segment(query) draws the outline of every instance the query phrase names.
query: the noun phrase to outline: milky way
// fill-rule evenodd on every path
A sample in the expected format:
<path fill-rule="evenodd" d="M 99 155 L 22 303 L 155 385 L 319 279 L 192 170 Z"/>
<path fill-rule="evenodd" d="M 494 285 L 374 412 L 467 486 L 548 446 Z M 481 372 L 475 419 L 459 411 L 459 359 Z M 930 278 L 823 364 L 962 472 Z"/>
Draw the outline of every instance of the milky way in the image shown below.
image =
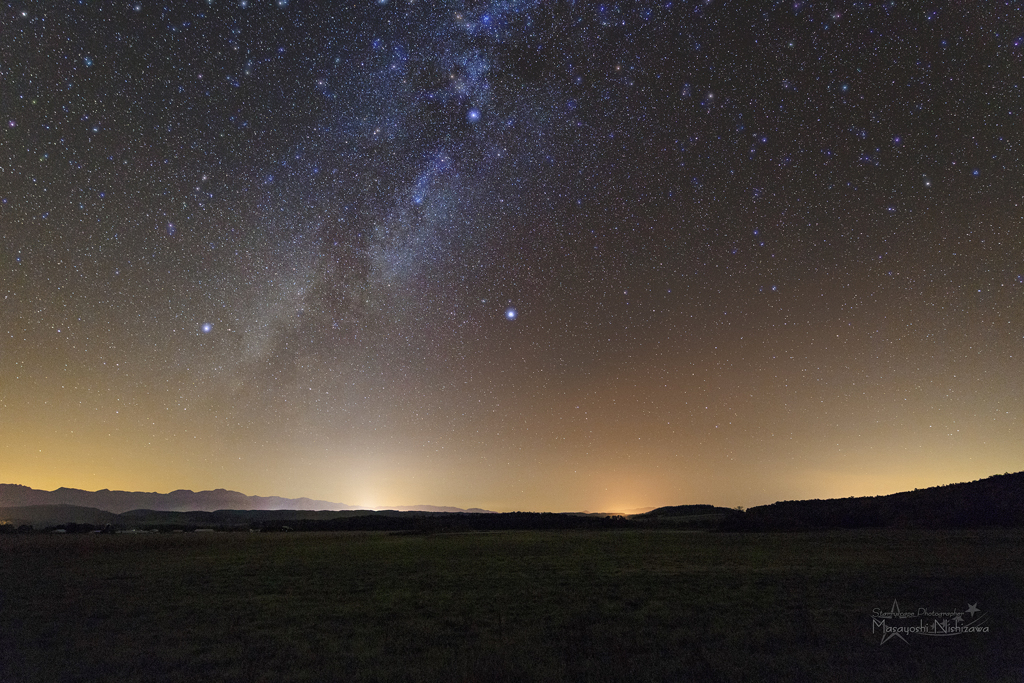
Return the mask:
<path fill-rule="evenodd" d="M 1016 3 L 855 3 L 291 2 L 141 2 L 7 3 L 0 42 L 0 480 L 36 486 L 161 490 L 223 486 L 251 494 L 311 497 L 372 506 L 428 503 L 507 509 L 618 509 L 680 503 L 757 504 L 784 498 L 874 494 L 1019 470 L 1024 458 L 1024 91 L 1024 16 Z"/>

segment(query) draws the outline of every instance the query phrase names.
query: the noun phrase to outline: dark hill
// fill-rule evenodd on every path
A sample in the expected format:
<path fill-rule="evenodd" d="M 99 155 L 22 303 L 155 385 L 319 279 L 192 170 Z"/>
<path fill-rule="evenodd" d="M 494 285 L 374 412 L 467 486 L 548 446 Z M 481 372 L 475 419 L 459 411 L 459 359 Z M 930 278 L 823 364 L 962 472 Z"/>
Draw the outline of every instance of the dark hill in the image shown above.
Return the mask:
<path fill-rule="evenodd" d="M 630 516 L 630 519 L 641 523 L 648 527 L 682 530 L 709 530 L 717 528 L 732 510 L 707 504 L 693 504 L 689 505 L 668 506 L 657 508 L 651 511 Z"/>
<path fill-rule="evenodd" d="M 732 509 L 703 504 L 690 505 L 668 506 L 657 508 L 648 512 L 630 516 L 635 519 L 644 519 L 674 517 L 685 517 L 701 515 L 732 513 Z"/>
<path fill-rule="evenodd" d="M 885 527 L 941 529 L 1024 526 L 1024 472 L 997 475 L 974 482 L 960 483 L 882 496 L 819 500 L 787 501 L 751 508 L 743 512 L 734 511 L 724 519 L 720 529 L 724 531 L 778 531 Z"/>

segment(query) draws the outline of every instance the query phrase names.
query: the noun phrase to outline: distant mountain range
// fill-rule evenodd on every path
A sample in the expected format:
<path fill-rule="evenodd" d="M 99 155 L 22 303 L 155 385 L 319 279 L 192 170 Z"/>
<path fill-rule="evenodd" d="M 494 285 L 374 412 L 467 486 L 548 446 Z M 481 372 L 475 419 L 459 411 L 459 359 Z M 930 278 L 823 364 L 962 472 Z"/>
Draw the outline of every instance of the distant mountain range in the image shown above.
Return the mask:
<path fill-rule="evenodd" d="M 291 499 L 274 496 L 267 497 L 246 495 L 239 492 L 222 489 L 204 491 L 178 490 L 167 493 L 113 491 L 106 489 L 94 492 L 71 488 L 59 488 L 53 491 L 40 490 L 16 484 L 0 484 L 0 508 L 36 506 L 71 506 L 91 508 L 117 514 L 137 510 L 184 512 L 230 510 L 279 510 L 340 511 L 366 509 L 356 506 L 306 498 Z M 488 511 L 477 508 L 466 510 L 454 507 L 419 505 L 393 508 L 398 511 L 439 512 L 467 512 L 484 513 Z"/>
<path fill-rule="evenodd" d="M 980 480 L 880 496 L 821 500 L 784 501 L 743 510 L 704 505 L 684 505 L 659 508 L 627 518 L 594 513 L 494 513 L 483 510 L 422 505 L 382 511 L 361 510 L 355 507 L 305 498 L 294 499 L 252 496 L 222 489 L 198 492 L 182 490 L 166 494 L 101 490 L 94 492 L 63 488 L 48 492 L 17 485 L 0 484 L 0 529 L 9 532 L 22 524 L 42 529 L 71 524 L 80 532 L 91 528 L 184 530 L 199 528 L 271 530 L 366 530 L 418 532 L 525 529 L 663 528 L 730 531 L 800 531 L 861 528 L 904 528 L 945 529 L 999 527 L 1024 527 L 1024 471 Z"/>

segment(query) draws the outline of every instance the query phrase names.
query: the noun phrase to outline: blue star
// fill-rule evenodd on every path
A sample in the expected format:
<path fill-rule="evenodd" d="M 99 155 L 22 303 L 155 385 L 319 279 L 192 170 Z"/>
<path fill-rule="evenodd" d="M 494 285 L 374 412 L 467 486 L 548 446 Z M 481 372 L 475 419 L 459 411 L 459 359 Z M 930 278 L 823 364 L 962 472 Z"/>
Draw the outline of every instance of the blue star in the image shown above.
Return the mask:
<path fill-rule="evenodd" d="M 468 111 L 467 115 L 467 119 L 470 123 L 474 123 L 480 120 L 481 113 L 478 109 L 474 108 Z"/>
<path fill-rule="evenodd" d="M 207 334 L 211 332 L 214 326 L 210 323 L 206 322 L 201 325 L 201 331 L 205 334 Z"/>
<path fill-rule="evenodd" d="M 516 309 L 514 307 L 510 307 L 506 309 L 505 314 L 504 313 L 506 319 L 511 321 L 516 319 L 518 314 Z"/>

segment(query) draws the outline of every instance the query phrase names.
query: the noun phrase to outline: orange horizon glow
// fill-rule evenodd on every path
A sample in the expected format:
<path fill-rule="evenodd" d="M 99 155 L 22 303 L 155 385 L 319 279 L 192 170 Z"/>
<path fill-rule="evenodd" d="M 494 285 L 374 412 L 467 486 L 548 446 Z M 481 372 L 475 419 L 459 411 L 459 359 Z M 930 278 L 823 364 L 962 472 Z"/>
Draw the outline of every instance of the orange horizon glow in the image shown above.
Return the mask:
<path fill-rule="evenodd" d="M 1020 118 L 1024 62 L 1007 37 L 1020 23 L 1016 7 L 961 2 L 956 12 L 923 13 L 904 2 L 828 17 L 812 6 L 759 8 L 751 3 L 664 3 L 646 8 L 546 2 L 458 3 L 459 21 L 444 3 L 167 3 L 111 13 L 107 4 L 37 2 L 5 17 L 0 132 L 0 480 L 45 489 L 152 491 L 229 489 L 251 495 L 309 498 L 378 509 L 422 504 L 503 511 L 607 511 L 690 504 L 754 507 L 782 500 L 880 495 L 1014 472 L 1024 463 L 1024 148 Z"/>

